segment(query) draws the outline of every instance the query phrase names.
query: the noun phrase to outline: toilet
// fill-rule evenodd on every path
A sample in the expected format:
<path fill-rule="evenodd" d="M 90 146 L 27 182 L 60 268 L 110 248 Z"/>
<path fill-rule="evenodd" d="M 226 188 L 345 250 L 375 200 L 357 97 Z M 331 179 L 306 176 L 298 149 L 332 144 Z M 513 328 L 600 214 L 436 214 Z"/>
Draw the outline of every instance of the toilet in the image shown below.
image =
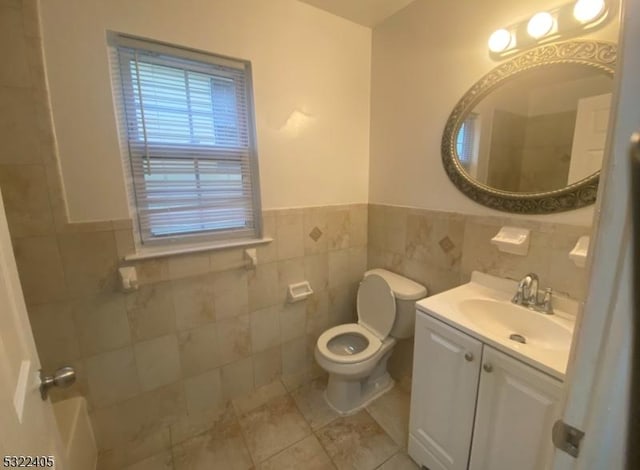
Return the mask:
<path fill-rule="evenodd" d="M 407 278 L 383 269 L 373 269 L 366 272 L 359 286 L 357 296 L 357 308 L 358 322 L 339 325 L 329 329 L 320 335 L 317 341 L 315 352 L 316 361 L 329 375 L 325 398 L 331 408 L 343 415 L 356 412 L 393 387 L 394 383 L 387 371 L 387 363 L 397 339 L 409 338 L 414 335 L 415 321 L 415 302 L 427 296 L 427 288 Z"/>

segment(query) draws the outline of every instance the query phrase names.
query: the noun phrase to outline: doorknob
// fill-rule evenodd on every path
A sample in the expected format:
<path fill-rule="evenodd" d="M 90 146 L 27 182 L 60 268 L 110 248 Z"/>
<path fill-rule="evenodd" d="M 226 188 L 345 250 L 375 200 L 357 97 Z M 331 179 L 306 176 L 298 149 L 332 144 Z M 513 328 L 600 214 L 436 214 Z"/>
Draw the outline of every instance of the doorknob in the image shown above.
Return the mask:
<path fill-rule="evenodd" d="M 76 373 L 74 367 L 66 366 L 56 370 L 53 375 L 45 376 L 41 369 L 40 374 L 41 381 L 40 390 L 42 400 L 47 400 L 49 389 L 53 387 L 67 388 L 76 382 Z"/>

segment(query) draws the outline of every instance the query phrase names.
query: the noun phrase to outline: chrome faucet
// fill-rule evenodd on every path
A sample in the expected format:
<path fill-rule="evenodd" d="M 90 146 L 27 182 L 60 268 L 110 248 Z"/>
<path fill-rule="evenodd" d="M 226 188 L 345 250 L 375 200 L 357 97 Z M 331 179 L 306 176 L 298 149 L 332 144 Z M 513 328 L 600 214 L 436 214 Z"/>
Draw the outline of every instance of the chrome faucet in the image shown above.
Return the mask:
<path fill-rule="evenodd" d="M 512 299 L 512 303 L 524 306 L 544 314 L 553 314 L 552 299 L 552 291 L 549 287 L 545 291 L 541 301 L 539 297 L 539 277 L 534 273 L 529 273 L 519 281 L 517 291 Z"/>

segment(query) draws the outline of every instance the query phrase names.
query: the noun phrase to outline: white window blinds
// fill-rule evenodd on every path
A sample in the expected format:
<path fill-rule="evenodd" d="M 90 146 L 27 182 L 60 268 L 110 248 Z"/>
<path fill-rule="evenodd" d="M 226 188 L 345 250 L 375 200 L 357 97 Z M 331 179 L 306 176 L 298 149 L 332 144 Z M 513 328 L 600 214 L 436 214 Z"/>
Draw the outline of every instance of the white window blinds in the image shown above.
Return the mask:
<path fill-rule="evenodd" d="M 248 63 L 119 36 L 115 40 L 115 73 L 119 80 L 119 116 L 132 176 L 132 189 L 142 243 L 207 239 L 253 238 L 259 235 L 260 212 L 250 68 Z"/>
<path fill-rule="evenodd" d="M 474 156 L 476 127 L 477 114 L 471 114 L 462 124 L 457 135 L 456 145 L 456 149 L 460 163 L 465 169 L 469 169 Z"/>

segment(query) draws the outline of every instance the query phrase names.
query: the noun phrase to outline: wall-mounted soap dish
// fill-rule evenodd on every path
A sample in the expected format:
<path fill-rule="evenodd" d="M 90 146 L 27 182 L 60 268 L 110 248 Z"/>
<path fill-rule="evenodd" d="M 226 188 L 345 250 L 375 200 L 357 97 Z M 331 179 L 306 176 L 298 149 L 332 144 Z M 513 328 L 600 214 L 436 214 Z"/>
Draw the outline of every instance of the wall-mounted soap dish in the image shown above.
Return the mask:
<path fill-rule="evenodd" d="M 585 235 L 580 237 L 577 242 L 575 246 L 569 254 L 569 258 L 573 261 L 576 266 L 583 268 L 586 266 L 586 262 L 587 258 L 590 240 L 589 236 Z"/>
<path fill-rule="evenodd" d="M 297 302 L 305 299 L 312 295 L 313 291 L 308 281 L 304 281 L 299 283 L 291 284 L 288 286 L 287 295 L 287 299 L 289 303 Z"/>
<path fill-rule="evenodd" d="M 491 239 L 491 243 L 497 246 L 498 250 L 504 252 L 516 255 L 526 256 L 528 252 L 530 241 L 530 231 L 531 230 L 517 227 L 505 226 Z"/>

